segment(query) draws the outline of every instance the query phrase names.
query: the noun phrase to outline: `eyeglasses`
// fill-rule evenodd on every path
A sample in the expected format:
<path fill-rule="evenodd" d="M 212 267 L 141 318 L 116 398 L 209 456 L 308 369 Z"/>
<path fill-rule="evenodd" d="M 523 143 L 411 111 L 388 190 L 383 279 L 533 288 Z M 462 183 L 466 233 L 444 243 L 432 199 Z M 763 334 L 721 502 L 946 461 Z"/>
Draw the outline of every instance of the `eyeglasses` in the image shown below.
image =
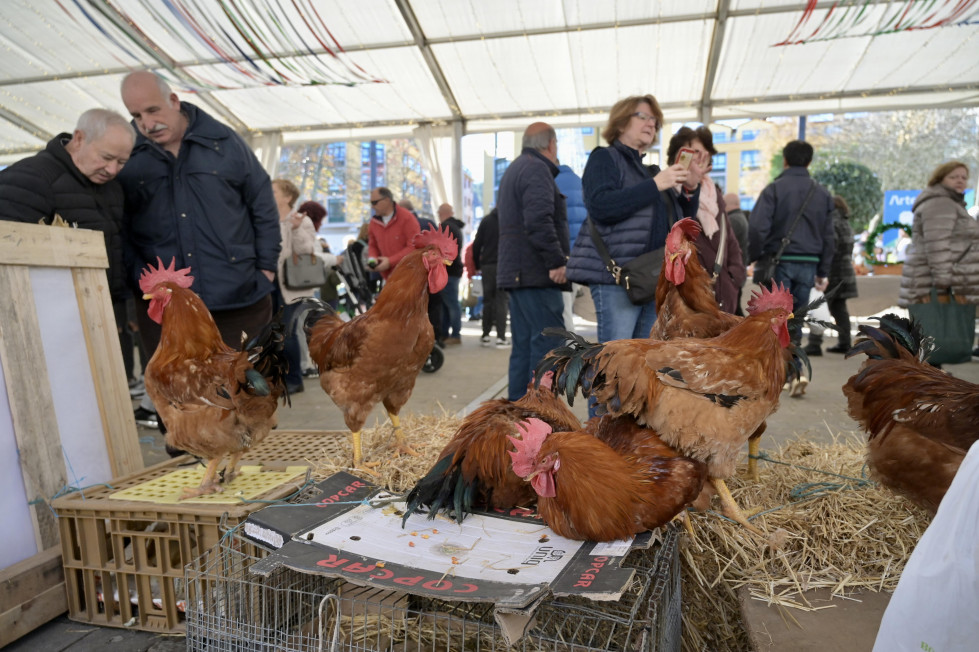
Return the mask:
<path fill-rule="evenodd" d="M 375 206 L 386 198 L 383 197 L 376 200 L 370 200 L 370 202 L 372 206 Z"/>
<path fill-rule="evenodd" d="M 643 121 L 649 122 L 650 121 L 656 123 L 656 117 L 652 115 L 647 114 L 643 112 L 636 112 L 630 115 L 633 117 L 636 117 Z"/>

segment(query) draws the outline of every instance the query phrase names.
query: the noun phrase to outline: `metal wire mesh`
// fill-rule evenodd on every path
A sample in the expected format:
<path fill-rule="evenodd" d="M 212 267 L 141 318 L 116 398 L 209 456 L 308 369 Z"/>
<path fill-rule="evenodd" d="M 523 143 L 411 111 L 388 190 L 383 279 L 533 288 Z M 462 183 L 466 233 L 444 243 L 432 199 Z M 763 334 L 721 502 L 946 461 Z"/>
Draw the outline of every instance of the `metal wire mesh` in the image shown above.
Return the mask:
<path fill-rule="evenodd" d="M 493 604 L 442 601 L 399 592 L 358 586 L 339 580 L 279 567 L 265 578 L 251 573 L 250 567 L 259 560 L 243 540 L 231 536 L 187 567 L 188 597 L 187 624 L 187 650 L 216 651 L 282 650 L 291 652 L 385 650 L 391 652 L 541 650 L 579 652 L 616 650 L 650 652 L 668 652 L 680 649 L 681 617 L 679 560 L 676 529 L 668 528 L 663 543 L 648 551 L 633 551 L 622 565 L 637 569 L 632 584 L 618 602 L 599 602 L 577 597 L 553 598 L 542 603 L 536 611 L 535 623 L 517 645 L 509 648 L 494 618 Z M 338 596 L 337 606 L 320 617 L 320 604 L 330 593 Z M 330 644 L 339 612 L 339 636 L 335 646 Z"/>

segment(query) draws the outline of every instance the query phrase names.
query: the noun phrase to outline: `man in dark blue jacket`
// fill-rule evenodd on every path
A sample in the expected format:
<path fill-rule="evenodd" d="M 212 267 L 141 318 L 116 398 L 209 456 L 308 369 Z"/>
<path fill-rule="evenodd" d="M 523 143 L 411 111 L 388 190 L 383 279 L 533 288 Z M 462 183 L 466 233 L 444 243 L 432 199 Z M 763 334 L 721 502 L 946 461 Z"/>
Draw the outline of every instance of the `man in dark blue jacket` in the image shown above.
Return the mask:
<path fill-rule="evenodd" d="M 570 248 L 565 200 L 554 181 L 558 173 L 556 133 L 547 123 L 538 122 L 529 126 L 523 134 L 522 152 L 507 169 L 500 183 L 498 203 L 499 229 L 497 284 L 499 288 L 509 291 L 510 301 L 512 347 L 509 364 L 509 401 L 517 400 L 525 393 L 533 368 L 548 351 L 561 344 L 560 338 L 541 336 L 541 330 L 547 327 L 564 327 L 562 289 L 569 289 L 566 277 L 566 263 Z"/>
<path fill-rule="evenodd" d="M 226 344 L 238 349 L 243 333 L 251 338 L 271 319 L 274 280 L 281 243 L 277 208 L 272 194 L 270 179 L 247 144 L 236 133 L 194 105 L 180 101 L 165 81 L 147 70 L 127 74 L 121 85 L 122 99 L 139 134 L 130 159 L 119 178 L 125 194 L 124 238 L 123 244 L 129 278 L 135 289 L 140 270 L 159 257 L 165 265 L 175 258 L 177 269 L 190 267 L 194 278 L 193 288 L 211 312 Z M 152 356 L 160 340 L 160 327 L 147 316 L 147 303 L 136 293 L 136 315 L 146 355 Z M 152 403 L 146 395 L 137 411 L 137 422 L 146 426 L 157 422 Z"/>
<path fill-rule="evenodd" d="M 278 217 L 269 178 L 250 148 L 236 133 L 194 105 L 179 101 L 164 80 L 146 70 L 128 74 L 121 83 L 122 98 L 140 134 L 128 163 L 119 177 L 126 196 L 125 224 L 128 265 L 133 282 L 143 267 L 160 257 L 166 265 L 175 257 L 177 268 L 190 267 L 195 281 L 192 288 L 209 308 L 226 342 L 237 349 L 243 332 L 252 336 L 271 319 L 273 282 L 280 248 Z M 145 309 L 138 309 L 141 335 L 150 356 L 158 343 L 159 327 L 145 316 Z"/>
<path fill-rule="evenodd" d="M 825 291 L 835 248 L 834 228 L 830 212 L 834 209 L 830 193 L 810 177 L 807 169 L 813 158 L 814 148 L 806 141 L 796 140 L 788 143 L 783 149 L 783 172 L 762 191 L 749 219 L 749 258 L 755 262 L 762 256 L 776 253 L 784 236 L 789 235 L 789 242 L 776 269 L 774 279 L 788 288 L 793 296 L 793 310 L 797 312 L 808 304 L 811 288 Z M 798 345 L 801 341 L 801 326 L 791 328 L 792 341 Z M 798 383 L 792 387 L 792 396 L 800 395 L 804 390 L 806 382 L 797 387 Z M 793 228 L 793 224 L 801 210 L 801 216 Z"/>

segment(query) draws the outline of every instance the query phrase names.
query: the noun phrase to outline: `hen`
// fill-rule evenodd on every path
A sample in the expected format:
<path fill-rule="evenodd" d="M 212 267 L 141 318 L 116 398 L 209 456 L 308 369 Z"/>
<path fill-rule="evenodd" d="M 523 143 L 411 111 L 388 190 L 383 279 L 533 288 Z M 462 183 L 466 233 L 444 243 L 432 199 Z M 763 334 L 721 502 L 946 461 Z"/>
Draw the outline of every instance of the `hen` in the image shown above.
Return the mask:
<path fill-rule="evenodd" d="M 709 338 L 718 336 L 741 322 L 743 317 L 722 311 L 717 303 L 710 274 L 705 270 L 700 262 L 694 241 L 701 230 L 699 224 L 693 219 L 685 218 L 674 224 L 666 240 L 663 269 L 658 282 L 656 294 L 656 321 L 650 333 L 650 339 L 667 340 L 684 337 Z M 758 482 L 757 458 L 759 452 L 760 438 L 766 428 L 766 423 L 762 422 L 748 440 L 749 451 L 748 474 Z M 802 367 L 793 364 L 792 355 L 804 356 L 804 352 L 793 345 L 783 352 L 789 378 L 797 377 Z"/>
<path fill-rule="evenodd" d="M 218 467 L 226 454 L 230 457 L 224 476 L 225 482 L 230 482 L 242 454 L 261 441 L 276 424 L 277 400 L 285 394 L 284 327 L 277 319 L 238 352 L 225 344 L 211 315 L 201 299 L 189 289 L 193 281 L 189 268 L 175 271 L 175 260 L 166 269 L 158 257 L 159 267 L 145 269 L 140 276 L 140 287 L 149 303 L 148 315 L 162 327 L 161 342 L 144 370 L 146 390 L 167 427 L 166 444 L 209 461 L 199 488 L 184 490 L 183 499 L 222 491 L 215 479 Z"/>
<path fill-rule="evenodd" d="M 582 431 L 553 432 L 550 425 L 533 417 L 516 425 L 521 437 L 509 437 L 514 449 L 511 453 L 513 471 L 530 484 L 537 495 L 537 511 L 550 528 L 563 537 L 580 540 L 603 541 L 619 540 L 664 525 L 698 496 L 706 476 L 706 465 L 700 461 L 680 456 L 648 429 L 638 427 L 631 418 L 604 418 L 600 422 L 596 436 Z M 618 444 L 621 450 L 615 450 L 612 444 Z"/>
<path fill-rule="evenodd" d="M 398 414 L 411 395 L 418 375 L 432 349 L 435 335 L 427 314 L 428 294 L 438 292 L 448 283 L 447 267 L 456 257 L 457 244 L 448 232 L 432 231 L 421 232 L 414 239 L 415 249 L 398 263 L 372 307 L 347 323 L 326 306 L 310 312 L 304 321 L 310 356 L 317 366 L 321 386 L 343 413 L 344 419 L 353 436 L 353 467 L 370 472 L 363 463 L 360 431 L 377 402 L 382 402 L 394 427 L 397 450 L 406 454 L 417 455 L 404 441 Z"/>
<path fill-rule="evenodd" d="M 979 386 L 947 374 L 925 362 L 933 347 L 917 322 L 889 314 L 880 319 L 880 328 L 863 325 L 858 330 L 864 337 L 851 349 L 847 357 L 865 353 L 867 357 L 860 369 L 843 387 L 849 413 L 868 434 L 868 463 L 876 479 L 884 485 L 932 513 L 936 511 L 969 448 L 979 437 Z"/>
<path fill-rule="evenodd" d="M 533 505 L 536 496 L 531 486 L 512 472 L 507 438 L 513 434 L 516 423 L 532 417 L 541 419 L 557 431 L 576 430 L 582 426 L 565 403 L 551 389 L 553 374 L 546 374 L 538 386 L 531 382 L 525 395 L 513 403 L 504 399 L 487 400 L 464 419 L 453 437 L 440 453 L 436 463 L 408 494 L 405 520 L 421 506 L 429 507 L 429 518 L 434 518 L 440 512 L 453 513 L 460 523 L 477 506 L 505 509 Z"/>
<path fill-rule="evenodd" d="M 596 399 L 599 408 L 614 416 L 628 415 L 657 432 L 663 441 L 684 455 L 704 461 L 727 515 L 756 533 L 735 503 L 723 480 L 733 474 L 739 449 L 764 420 L 776 410 L 786 373 L 782 352 L 790 343 L 787 321 L 791 316 L 792 296 L 784 287 L 773 285 L 773 291 L 764 288 L 749 301 L 749 316 L 723 334 L 709 339 L 684 338 L 666 341 L 640 340 L 617 340 L 595 345 L 571 333 L 548 328 L 548 334 L 564 336 L 571 344 L 550 352 L 538 367 L 538 373 L 554 369 L 557 389 L 566 393 L 570 403 L 577 388 Z"/>

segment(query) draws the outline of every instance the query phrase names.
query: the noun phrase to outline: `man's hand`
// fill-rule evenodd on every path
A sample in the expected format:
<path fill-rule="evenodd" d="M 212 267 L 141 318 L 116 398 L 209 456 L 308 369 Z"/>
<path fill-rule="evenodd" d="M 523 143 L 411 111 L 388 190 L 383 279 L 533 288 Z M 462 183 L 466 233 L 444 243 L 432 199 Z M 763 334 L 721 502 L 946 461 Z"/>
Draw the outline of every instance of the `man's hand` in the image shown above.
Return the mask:
<path fill-rule="evenodd" d="M 377 264 L 372 271 L 381 272 L 385 271 L 391 268 L 389 257 L 381 256 L 377 258 Z"/>
<path fill-rule="evenodd" d="M 264 270 L 260 270 L 265 277 L 267 278 L 269 282 L 274 282 L 275 277 L 275 273 L 267 270 L 262 269 Z"/>
<path fill-rule="evenodd" d="M 828 285 L 828 278 L 822 277 L 816 277 L 814 281 L 814 288 L 818 291 L 823 292 L 827 289 Z"/>
<path fill-rule="evenodd" d="M 561 267 L 549 270 L 549 277 L 554 283 L 559 284 L 563 284 L 567 282 L 566 273 L 566 266 Z"/>

